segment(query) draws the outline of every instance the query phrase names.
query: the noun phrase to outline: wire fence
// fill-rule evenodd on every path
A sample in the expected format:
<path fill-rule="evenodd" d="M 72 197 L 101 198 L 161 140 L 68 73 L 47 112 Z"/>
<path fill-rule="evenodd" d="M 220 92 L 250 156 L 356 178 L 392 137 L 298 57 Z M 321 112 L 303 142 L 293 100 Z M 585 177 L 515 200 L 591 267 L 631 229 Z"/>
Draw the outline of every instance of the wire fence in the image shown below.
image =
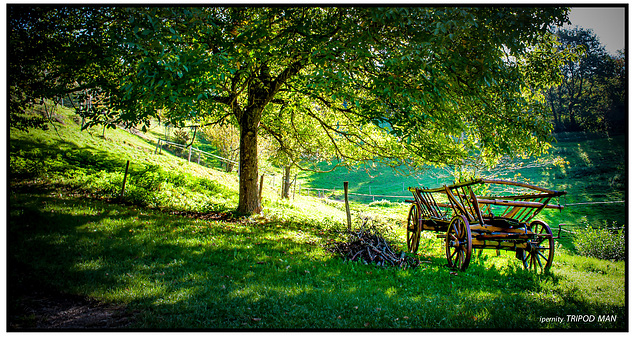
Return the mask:
<path fill-rule="evenodd" d="M 238 162 L 199 149 L 195 147 L 169 141 L 165 139 L 158 138 L 158 140 L 154 154 L 164 150 L 172 154 L 186 159 L 190 162 L 209 167 L 221 168 L 229 172 L 238 172 Z M 292 196 L 301 195 L 311 196 L 341 200 L 345 197 L 342 187 L 332 188 L 318 188 L 306 187 L 301 184 L 292 184 L 291 189 Z M 413 195 L 394 195 L 366 193 L 355 193 L 350 191 L 349 195 L 354 201 L 365 202 L 372 202 L 386 200 L 391 201 L 402 202 L 413 199 Z M 607 201 L 594 201 L 571 203 L 565 203 L 564 206 L 584 206 L 602 204 L 623 204 L 627 202 L 623 200 L 611 200 Z M 281 181 L 273 173 L 266 173 L 271 187 L 278 188 Z M 405 183 L 397 183 L 397 187 L 401 184 L 404 191 Z"/>
<path fill-rule="evenodd" d="M 299 194 L 328 198 L 326 197 L 343 197 L 343 191 L 338 188 L 329 189 L 325 188 L 314 188 L 304 187 L 300 186 Z M 381 200 L 398 201 L 410 200 L 414 199 L 413 195 L 394 195 L 372 194 L 357 193 L 349 192 L 349 196 L 357 196 L 364 200 L 368 200 L 372 202 Z M 623 204 L 627 202 L 623 200 L 612 200 L 608 201 L 597 201 L 573 203 L 567 203 L 562 206 L 581 206 L 601 204 Z"/>
<path fill-rule="evenodd" d="M 237 172 L 238 168 L 238 162 L 201 150 L 195 147 L 169 141 L 164 139 L 158 138 L 158 140 L 154 154 L 156 154 L 163 150 L 164 150 L 172 154 L 186 159 L 190 162 L 193 162 L 203 166 L 219 168 L 223 169 L 228 172 Z"/>
<path fill-rule="evenodd" d="M 565 204 L 565 206 L 576 206 L 585 205 L 604 204 L 611 204 L 622 203 L 626 203 L 626 201 L 620 200 L 616 200 L 612 201 L 597 201 L 589 202 L 575 203 Z"/>

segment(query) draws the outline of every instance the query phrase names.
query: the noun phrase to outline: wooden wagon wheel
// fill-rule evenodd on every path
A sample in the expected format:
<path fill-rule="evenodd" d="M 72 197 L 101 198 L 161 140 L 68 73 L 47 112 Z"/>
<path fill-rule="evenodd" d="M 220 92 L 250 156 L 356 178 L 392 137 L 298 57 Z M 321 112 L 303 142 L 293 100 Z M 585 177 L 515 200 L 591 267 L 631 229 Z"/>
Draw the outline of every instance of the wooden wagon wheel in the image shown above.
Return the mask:
<path fill-rule="evenodd" d="M 543 221 L 535 220 L 530 225 L 530 230 L 535 234 L 543 234 L 541 235 L 535 235 L 534 238 L 528 241 L 527 249 L 523 253 L 522 259 L 525 269 L 529 269 L 536 272 L 543 271 L 547 272 L 551 267 L 554 255 L 554 241 L 550 227 Z"/>
<path fill-rule="evenodd" d="M 472 246 L 472 236 L 468 221 L 465 216 L 457 215 L 450 222 L 446 236 L 445 242 L 447 259 L 449 266 L 464 271 L 468 266 L 471 258 Z"/>
<path fill-rule="evenodd" d="M 412 205 L 410 209 L 409 214 L 407 221 L 407 241 L 408 251 L 412 253 L 416 253 L 418 249 L 419 245 L 420 237 L 422 228 L 418 209 L 416 205 Z"/>

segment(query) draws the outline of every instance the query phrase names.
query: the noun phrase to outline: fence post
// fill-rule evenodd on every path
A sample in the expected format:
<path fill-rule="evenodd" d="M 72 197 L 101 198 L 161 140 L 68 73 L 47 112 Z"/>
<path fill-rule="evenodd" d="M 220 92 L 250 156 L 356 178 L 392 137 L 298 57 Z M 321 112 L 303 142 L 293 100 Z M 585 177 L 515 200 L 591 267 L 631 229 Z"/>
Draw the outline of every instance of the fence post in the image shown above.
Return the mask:
<path fill-rule="evenodd" d="M 121 198 L 122 200 L 125 187 L 127 175 L 129 167 L 130 160 L 127 160 L 126 167 L 125 169 L 123 181 L 120 196 L 120 200 Z"/>
<path fill-rule="evenodd" d="M 264 174 L 262 174 L 260 179 L 259 192 L 259 199 L 261 206 L 262 204 L 262 192 L 263 186 Z"/>
<path fill-rule="evenodd" d="M 161 139 L 159 137 L 158 140 L 155 151 L 154 150 L 154 155 L 157 154 L 158 150 L 160 146 Z"/>
<path fill-rule="evenodd" d="M 296 189 L 297 177 L 297 173 L 294 178 L 293 185 L 292 199 L 295 200 Z"/>
<path fill-rule="evenodd" d="M 345 204 L 347 219 L 347 223 L 348 231 L 351 231 L 351 216 L 349 207 L 348 196 L 348 181 L 345 181 L 344 184 L 344 194 Z"/>
<path fill-rule="evenodd" d="M 188 162 L 190 162 L 192 152 L 192 148 L 190 145 L 189 147 Z"/>

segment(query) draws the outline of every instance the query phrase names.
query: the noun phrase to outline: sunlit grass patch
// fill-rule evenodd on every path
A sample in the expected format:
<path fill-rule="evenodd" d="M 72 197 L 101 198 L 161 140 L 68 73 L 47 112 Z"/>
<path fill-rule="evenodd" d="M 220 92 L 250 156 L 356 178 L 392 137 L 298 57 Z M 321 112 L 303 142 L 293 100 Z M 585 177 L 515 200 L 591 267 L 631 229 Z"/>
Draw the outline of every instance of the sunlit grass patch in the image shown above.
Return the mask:
<path fill-rule="evenodd" d="M 416 268 L 375 267 L 329 255 L 324 245 L 332 239 L 339 239 L 347 228 L 344 202 L 297 195 L 293 200 L 282 200 L 269 189 L 265 190 L 262 214 L 247 217 L 232 215 L 237 199 L 237 177 L 173 159 L 168 155 L 151 155 L 154 144 L 135 140 L 124 130 L 107 130 L 104 136 L 60 129 L 65 142 L 38 131 L 29 135 L 12 132 L 11 171 L 17 178 L 11 182 L 7 228 L 10 284 L 30 284 L 100 301 L 126 305 L 136 328 L 181 329 L 199 328 L 208 329 L 496 329 L 522 330 L 539 329 L 620 329 L 626 327 L 625 264 L 577 256 L 558 248 L 550 273 L 538 275 L 526 271 L 513 252 L 485 250 L 472 256 L 471 264 L 464 273 L 448 268 L 442 239 L 427 231 L 422 236 L 417 256 L 421 262 Z M 351 204 L 353 230 L 365 224 L 378 226 L 388 241 L 405 252 L 407 203 L 368 201 Z M 605 324 L 544 323 L 539 318 L 562 316 L 569 314 L 617 315 L 618 321 Z M 191 211 L 198 216 L 208 212 L 225 214 L 222 221 L 171 214 L 175 211 Z M 126 158 L 132 161 L 123 203 L 118 200 Z M 104 147 L 112 146 L 117 155 Z M 597 157 L 589 155 L 594 164 Z"/>
<path fill-rule="evenodd" d="M 412 269 L 382 268 L 330 257 L 321 245 L 337 233 L 312 219 L 302 222 L 245 218 L 234 222 L 207 221 L 168 215 L 164 213 L 70 198 L 54 199 L 44 196 L 13 201 L 26 207 L 30 204 L 44 205 L 35 216 L 32 212 L 12 212 L 11 237 L 22 244 L 12 247 L 13 258 L 28 261 L 32 275 L 44 277 L 58 288 L 107 302 L 124 303 L 136 313 L 136 326 L 160 328 L 267 329 L 410 329 L 534 329 L 552 327 L 540 324 L 539 317 L 599 311 L 624 316 L 624 298 L 614 293 L 623 290 L 619 286 L 624 274 L 623 265 L 592 262 L 570 255 L 558 254 L 557 264 L 548 275 L 535 275 L 525 270 L 509 251 L 498 256 L 492 251 L 475 254 L 468 271 L 454 273 L 448 268 L 438 238 L 426 238 L 421 242 L 435 250 L 421 249 L 419 257 L 424 262 Z M 27 231 L 17 231 L 18 226 L 32 226 L 28 218 L 39 219 L 38 226 Z M 581 328 L 574 324 L 557 328 Z M 345 225 L 340 222 L 333 225 L 337 228 Z"/>

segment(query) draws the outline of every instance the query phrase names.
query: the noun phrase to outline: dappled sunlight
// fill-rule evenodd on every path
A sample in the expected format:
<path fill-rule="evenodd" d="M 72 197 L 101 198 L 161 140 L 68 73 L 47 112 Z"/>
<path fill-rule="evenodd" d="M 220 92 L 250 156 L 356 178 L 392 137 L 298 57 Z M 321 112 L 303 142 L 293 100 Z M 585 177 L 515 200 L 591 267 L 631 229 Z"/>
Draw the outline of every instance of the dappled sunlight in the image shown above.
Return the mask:
<path fill-rule="evenodd" d="M 82 272 L 91 271 L 97 271 L 104 268 L 104 262 L 102 258 L 97 258 L 76 263 L 71 270 L 72 271 Z"/>
<path fill-rule="evenodd" d="M 208 328 L 312 328 L 327 329 L 360 327 L 377 329 L 546 328 L 538 321 L 541 316 L 564 315 L 567 309 L 580 314 L 585 307 L 590 311 L 621 315 L 624 302 L 616 298 L 604 300 L 584 293 L 597 290 L 601 295 L 625 290 L 604 279 L 579 283 L 586 277 L 609 270 L 613 280 L 620 280 L 625 268 L 584 262 L 579 273 L 571 271 L 571 261 L 561 256 L 549 275 L 535 275 L 525 270 L 511 252 L 503 252 L 497 257 L 494 251 L 474 253 L 470 267 L 464 272 L 455 272 L 447 267 L 440 239 L 425 234 L 418 257 L 422 262 L 415 268 L 403 269 L 375 267 L 330 256 L 323 246 L 336 232 L 314 218 L 308 222 L 275 221 L 257 217 L 228 222 L 185 218 L 158 212 L 71 198 L 56 199 L 44 197 L 39 200 L 13 200 L 22 205 L 23 211 L 12 211 L 11 231 L 25 244 L 13 248 L 17 259 L 35 256 L 39 258 L 30 262 L 33 275 L 64 274 L 65 278 L 56 281 L 57 286 L 104 301 L 125 303 L 133 310 L 153 310 L 159 318 L 143 315 L 139 317 L 138 326 Z M 389 236 L 404 247 L 404 228 L 395 226 Z M 30 224 L 37 219 L 37 227 L 31 227 L 31 232 L 17 232 L 17 226 Z"/>
<path fill-rule="evenodd" d="M 320 290 L 307 284 L 285 285 L 287 286 L 279 285 L 267 285 L 257 282 L 254 284 L 250 284 L 230 292 L 226 295 L 231 298 L 242 299 L 250 303 L 252 302 L 256 302 L 267 299 L 286 302 L 286 298 L 294 298 L 306 294 L 319 291 Z"/>

